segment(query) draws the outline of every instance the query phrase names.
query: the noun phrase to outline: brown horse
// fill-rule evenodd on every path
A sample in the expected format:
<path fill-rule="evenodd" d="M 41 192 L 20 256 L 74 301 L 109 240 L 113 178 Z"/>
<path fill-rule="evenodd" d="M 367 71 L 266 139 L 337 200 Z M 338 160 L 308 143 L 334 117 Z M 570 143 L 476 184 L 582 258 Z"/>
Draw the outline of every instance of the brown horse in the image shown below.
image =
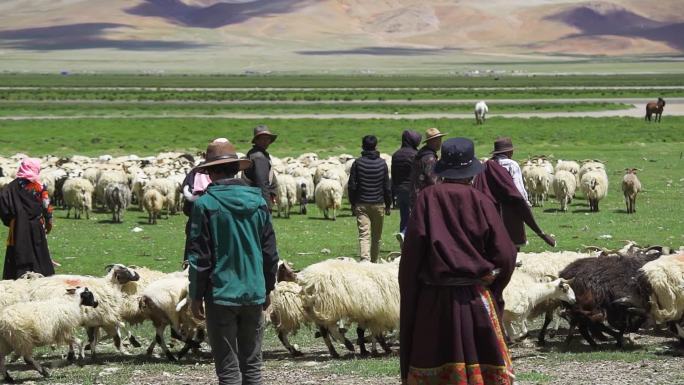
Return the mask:
<path fill-rule="evenodd" d="M 654 122 L 660 122 L 663 110 L 666 103 L 663 99 L 659 97 L 657 102 L 651 102 L 647 103 L 646 108 L 645 120 L 651 121 L 652 114 L 655 114 Z"/>

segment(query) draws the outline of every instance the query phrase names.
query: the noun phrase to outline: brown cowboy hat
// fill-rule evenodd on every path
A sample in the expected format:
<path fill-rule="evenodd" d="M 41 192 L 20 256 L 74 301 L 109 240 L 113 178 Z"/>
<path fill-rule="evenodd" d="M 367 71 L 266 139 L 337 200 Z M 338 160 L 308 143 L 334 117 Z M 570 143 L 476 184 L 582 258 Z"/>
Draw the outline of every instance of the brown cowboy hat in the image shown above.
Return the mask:
<path fill-rule="evenodd" d="M 244 170 L 252 166 L 251 160 L 245 159 L 239 159 L 237 155 L 233 144 L 227 141 L 214 141 L 209 144 L 206 151 L 206 157 L 204 162 L 196 167 L 198 173 L 206 173 L 206 168 L 213 166 L 222 164 L 237 163 L 240 171 Z"/>
<path fill-rule="evenodd" d="M 432 139 L 433 139 L 441 137 L 448 135 L 446 133 L 442 133 L 436 128 L 427 128 L 425 132 L 425 138 L 424 143 Z"/>
<path fill-rule="evenodd" d="M 490 153 L 493 154 L 497 154 L 509 152 L 514 150 L 514 146 L 513 146 L 511 138 L 507 137 L 502 137 L 495 140 L 494 145 L 494 150 Z"/>
<path fill-rule="evenodd" d="M 253 130 L 253 138 L 251 142 L 254 143 L 257 137 L 263 135 L 267 135 L 271 137 L 271 143 L 275 141 L 277 139 L 278 135 L 272 133 L 266 125 L 257 125 Z"/>

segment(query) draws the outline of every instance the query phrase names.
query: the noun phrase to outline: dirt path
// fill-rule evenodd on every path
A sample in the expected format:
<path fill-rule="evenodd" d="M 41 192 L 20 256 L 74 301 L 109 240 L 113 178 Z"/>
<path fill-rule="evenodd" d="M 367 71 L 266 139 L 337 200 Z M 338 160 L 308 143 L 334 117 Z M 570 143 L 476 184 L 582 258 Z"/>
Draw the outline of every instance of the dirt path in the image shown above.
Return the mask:
<path fill-rule="evenodd" d="M 446 91 L 450 90 L 461 91 L 465 90 L 480 91 L 504 91 L 508 90 L 521 91 L 552 90 L 650 90 L 654 89 L 663 90 L 682 90 L 684 86 L 547 86 L 525 87 L 411 87 L 118 87 L 96 86 L 73 87 L 65 86 L 46 87 L 26 86 L 12 87 L 2 86 L 0 90 L 66 90 L 121 91 L 172 91 L 176 92 L 219 91 L 223 92 L 238 91 L 306 91 Z"/>

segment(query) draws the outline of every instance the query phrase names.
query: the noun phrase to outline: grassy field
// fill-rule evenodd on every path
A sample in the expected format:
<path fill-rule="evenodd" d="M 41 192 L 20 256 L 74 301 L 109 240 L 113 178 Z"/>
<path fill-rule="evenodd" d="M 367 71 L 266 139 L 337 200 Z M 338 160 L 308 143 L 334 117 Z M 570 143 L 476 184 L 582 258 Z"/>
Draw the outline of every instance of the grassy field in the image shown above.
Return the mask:
<path fill-rule="evenodd" d="M 493 100 L 500 99 L 534 99 L 567 98 L 571 99 L 588 98 L 596 99 L 607 98 L 654 98 L 659 96 L 664 98 L 684 96 L 684 88 L 672 89 L 653 87 L 652 88 L 596 89 L 473 89 L 466 88 L 454 89 L 421 89 L 413 90 L 391 89 L 366 90 L 360 89 L 348 90 L 344 89 L 306 90 L 185 90 L 178 89 L 142 90 L 74 89 L 45 88 L 33 89 L 0 89 L 0 101 L 91 101 L 95 100 L 114 101 L 197 101 L 318 101 L 387 100 L 427 100 L 460 99 L 472 100 L 479 99 Z"/>
<path fill-rule="evenodd" d="M 619 247 L 629 238 L 643 245 L 659 244 L 677 248 L 684 243 L 684 170 L 682 128 L 684 118 L 667 117 L 659 126 L 628 118 L 490 119 L 485 126 L 475 126 L 472 120 L 360 121 L 348 120 L 264 120 L 260 121 L 212 119 L 103 119 L 0 121 L 0 155 L 24 152 L 34 155 L 72 155 L 130 154 L 147 155 L 170 150 L 201 151 L 211 137 L 226 136 L 243 152 L 248 151 L 251 128 L 258 123 L 266 123 L 280 136 L 271 149 L 272 154 L 282 157 L 313 151 L 323 156 L 360 152 L 360 137 L 371 132 L 380 138 L 380 151 L 390 153 L 398 147 L 401 130 L 408 128 L 421 130 L 434 125 L 450 135 L 474 138 L 478 156 L 486 156 L 495 138 L 501 135 L 511 136 L 517 148 L 515 158 L 521 160 L 530 155 L 543 154 L 559 159 L 601 159 L 606 161 L 610 182 L 609 195 L 601 204 L 600 213 L 589 213 L 587 204 L 580 199 L 574 200 L 568 213 L 557 212 L 558 204 L 552 201 L 533 211 L 542 228 L 557 237 L 559 250 L 579 250 L 585 245 Z M 57 209 L 55 228 L 49 239 L 52 256 L 63 265 L 57 272 L 101 275 L 106 264 L 116 262 L 148 266 L 166 271 L 177 270 L 182 259 L 184 216 L 178 215 L 162 220 L 155 226 L 147 225 L 145 213 L 130 208 L 121 224 L 112 224 L 108 213 L 97 212 L 88 220 L 65 219 L 65 212 Z M 274 218 L 280 255 L 299 268 L 326 258 L 358 255 L 355 221 L 347 204 L 336 222 L 326 221 L 314 207 L 307 216 L 294 215 L 289 219 Z M 155 382 L 169 382 L 185 373 L 211 375 L 211 365 L 207 360 L 187 361 L 180 365 L 168 364 L 162 359 L 138 357 L 140 348 L 132 358 L 106 353 L 98 363 L 55 370 L 54 382 L 92 384 L 124 384 L 141 381 L 140 377 L 155 376 Z M 349 358 L 338 361 L 327 361 L 324 344 L 305 329 L 294 338 L 307 355 L 299 360 L 289 359 L 272 332 L 267 333 L 265 347 L 268 368 L 287 369 L 305 367 L 310 376 L 355 375 L 368 378 L 397 377 L 399 360 L 394 356 L 366 359 Z M 532 367 L 521 364 L 520 379 L 524 384 L 559 382 L 560 376 L 551 370 L 569 360 L 594 364 L 607 363 L 662 362 L 662 357 L 656 354 L 659 345 L 645 345 L 629 351 L 606 349 L 591 353 L 578 343 L 570 354 L 555 346 L 542 353 L 532 349 L 530 355 L 544 355 L 544 364 Z M 626 215 L 619 187 L 622 171 L 626 167 L 639 167 L 644 191 L 638 198 L 636 215 Z M 386 219 L 383 234 L 382 255 L 399 249 L 393 235 L 398 226 L 398 211 Z M 549 250 L 547 246 L 533 235 L 525 251 Z M 136 328 L 136 333 L 150 339 L 151 327 Z M 20 379 L 36 379 L 36 373 L 27 371 L 16 377 Z M 105 374 L 104 369 L 118 367 L 116 374 Z M 56 353 L 45 350 L 46 358 L 54 358 Z M 143 232 L 132 232 L 135 227 L 143 228 Z M 0 237 L 5 237 L 6 229 L 1 228 Z M 514 349 L 521 358 L 526 354 Z M 105 351 L 112 353 L 108 343 Z"/>
<path fill-rule="evenodd" d="M 160 87 L 243 88 L 257 87 L 308 88 L 346 87 L 353 88 L 387 88 L 430 87 L 439 88 L 462 87 L 504 87 L 593 86 L 644 86 L 648 87 L 669 86 L 684 86 L 684 74 L 581 75 L 522 75 L 518 76 L 502 75 L 464 76 L 460 75 L 444 76 L 424 76 L 338 75 L 334 76 L 316 75 L 147 75 L 98 74 L 100 75 L 74 74 L 69 75 L 2 73 L 0 77 L 0 87 Z"/>
<path fill-rule="evenodd" d="M 235 104 L 205 103 L 121 103 L 117 102 L 101 103 L 30 102 L 26 103 L 7 102 L 0 104 L 0 116 L 87 116 L 128 117 L 172 114 L 176 116 L 183 115 L 215 115 L 229 113 L 290 114 L 361 113 L 403 114 L 422 113 L 472 113 L 472 103 L 465 104 L 421 103 L 412 104 L 408 103 L 399 104 L 387 103 L 316 103 L 312 104 L 244 103 Z M 593 103 L 584 102 L 572 103 L 537 103 L 533 104 L 519 103 L 495 103 L 489 103 L 490 111 L 500 113 L 541 112 L 568 112 L 618 110 L 629 109 L 632 104 L 599 102 Z"/>

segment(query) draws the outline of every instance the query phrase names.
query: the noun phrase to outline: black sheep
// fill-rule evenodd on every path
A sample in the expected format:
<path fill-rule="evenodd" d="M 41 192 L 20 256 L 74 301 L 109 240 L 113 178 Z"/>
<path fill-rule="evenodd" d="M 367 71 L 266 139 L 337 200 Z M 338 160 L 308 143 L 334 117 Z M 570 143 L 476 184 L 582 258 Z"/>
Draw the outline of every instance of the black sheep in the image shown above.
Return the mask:
<path fill-rule="evenodd" d="M 567 279 L 575 278 L 571 285 L 577 299 L 577 303 L 569 307 L 567 313 L 570 323 L 570 330 L 565 344 L 569 345 L 574 328 L 578 327 L 581 334 L 590 345 L 595 347 L 596 343 L 591 336 L 602 337 L 604 332 L 615 338 L 618 346 L 622 346 L 624 333 L 636 332 L 648 318 L 648 296 L 637 280 L 638 270 L 646 263 L 659 257 L 661 253 L 648 253 L 637 251 L 626 255 L 613 255 L 581 259 L 570 264 L 560 273 L 560 277 Z"/>

